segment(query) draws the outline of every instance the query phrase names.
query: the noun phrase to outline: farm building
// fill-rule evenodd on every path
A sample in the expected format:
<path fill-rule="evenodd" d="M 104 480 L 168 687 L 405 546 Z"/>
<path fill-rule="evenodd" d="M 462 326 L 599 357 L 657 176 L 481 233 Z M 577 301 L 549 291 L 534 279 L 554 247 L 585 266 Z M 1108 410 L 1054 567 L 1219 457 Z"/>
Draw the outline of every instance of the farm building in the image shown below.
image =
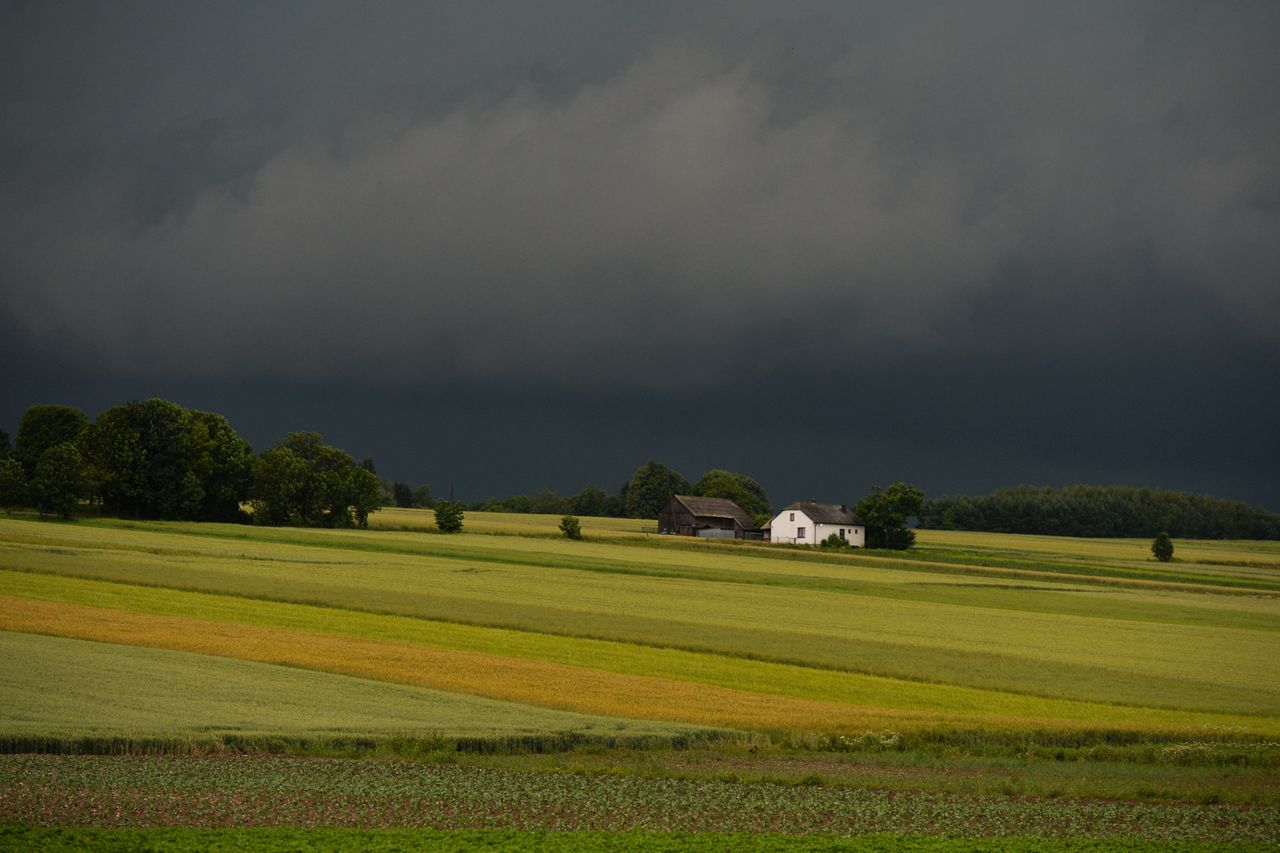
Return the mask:
<path fill-rule="evenodd" d="M 771 541 L 778 542 L 816 545 L 834 533 L 854 547 L 863 547 L 865 543 L 865 526 L 847 506 L 821 503 L 814 501 L 798 501 L 783 509 L 769 524 Z"/>
<path fill-rule="evenodd" d="M 734 502 L 724 498 L 674 495 L 658 514 L 658 526 L 661 533 L 717 538 L 762 538 L 751 517 Z"/>

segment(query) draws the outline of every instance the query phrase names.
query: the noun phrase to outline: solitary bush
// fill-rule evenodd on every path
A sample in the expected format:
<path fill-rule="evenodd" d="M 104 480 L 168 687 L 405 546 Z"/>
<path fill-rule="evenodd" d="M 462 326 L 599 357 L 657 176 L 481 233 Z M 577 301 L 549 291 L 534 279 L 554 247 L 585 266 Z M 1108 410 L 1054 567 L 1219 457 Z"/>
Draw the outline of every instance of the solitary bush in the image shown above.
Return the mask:
<path fill-rule="evenodd" d="M 1160 532 L 1156 537 L 1151 546 L 1152 552 L 1156 559 L 1162 562 L 1168 562 L 1172 559 L 1174 551 L 1174 547 L 1168 532 Z"/>
<path fill-rule="evenodd" d="M 566 514 L 561 519 L 559 527 L 565 537 L 572 540 L 578 540 L 582 539 L 580 520 L 572 514 Z"/>
<path fill-rule="evenodd" d="M 463 527 L 464 512 L 462 503 L 454 501 L 444 500 L 438 501 L 434 511 L 438 529 L 444 533 L 453 533 L 460 532 Z"/>

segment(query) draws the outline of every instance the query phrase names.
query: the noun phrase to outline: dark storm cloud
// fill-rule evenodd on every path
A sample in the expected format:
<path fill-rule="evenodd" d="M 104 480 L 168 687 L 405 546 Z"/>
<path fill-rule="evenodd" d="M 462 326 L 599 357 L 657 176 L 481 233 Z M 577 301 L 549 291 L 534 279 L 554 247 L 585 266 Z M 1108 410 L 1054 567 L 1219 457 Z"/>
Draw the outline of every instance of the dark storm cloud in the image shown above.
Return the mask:
<path fill-rule="evenodd" d="M 427 112 L 398 98 L 393 79 L 413 41 L 377 27 L 336 54 L 342 69 L 320 71 L 305 18 L 244 21 L 205 57 L 184 57 L 205 23 L 175 10 L 136 52 L 112 58 L 93 32 L 47 46 L 46 69 L 88 54 L 88 66 L 58 73 L 86 87 L 105 65 L 111 80 L 160 96 L 104 123 L 126 140 L 67 154 L 79 174 L 71 186 L 55 181 L 4 197 L 5 285 L 16 328 L 38 346 L 57 339 L 76 359 L 91 351 L 113 370 L 235 375 L 419 377 L 429 363 L 457 377 L 553 379 L 572 367 L 574 382 L 654 382 L 693 355 L 705 382 L 762 370 L 756 340 L 778 346 L 782 362 L 865 357 L 881 348 L 985 347 L 991 339 L 1122 340 L 1140 322 L 1167 323 L 1181 333 L 1209 321 L 1216 333 L 1277 343 L 1278 290 L 1280 169 L 1273 41 L 1277 14 L 1264 5 L 1177 10 L 1106 5 L 1083 12 L 927 9 L 761 25 L 737 38 L 659 33 L 621 66 L 545 92 L 535 79 L 505 79 L 502 54 L 475 68 L 480 100 L 430 90 Z M 278 43 L 281 57 L 255 80 L 237 68 L 237 55 Z M 327 89 L 290 104 L 276 101 L 309 69 Z M 11 146 L 38 145 L 40 110 L 27 105 L 28 125 L 8 134 Z M 387 38 L 396 60 L 380 59 L 375 33 Z M 74 124 L 90 107 L 95 89 L 65 119 Z M 228 74 L 212 91 L 202 75 Z"/>
<path fill-rule="evenodd" d="M 467 401 L 524 386 L 567 413 L 542 431 L 590 448 L 592 414 L 614 435 L 654 434 L 663 417 L 710 438 L 738 424 L 738 460 L 801 412 L 814 441 L 844 438 L 881 460 L 917 453 L 941 485 L 1046 479 L 1182 464 L 1210 442 L 1231 443 L 1196 463 L 1237 484 L 1277 460 L 1263 434 L 1280 424 L 1276 403 L 1258 391 L 1277 378 L 1280 251 L 1280 8 L 1273 3 L 881 4 L 792 4 L 526 4 L 27 4 L 4 12 L 0 74 L 0 333 L 7 358 L 154 382 L 360 383 L 461 393 L 459 424 L 499 423 L 505 415 Z M 1154 389 L 1198 395 L 1239 416 L 1231 429 L 1202 412 L 1190 418 Z M 945 435 L 1006 473 L 978 479 L 955 455 L 921 446 Z M 772 395 L 780 421 L 730 398 L 746 392 Z M 808 390 L 833 381 L 849 398 L 813 406 Z M 651 417 L 638 427 L 626 396 L 639 395 Z M 596 465 L 622 450 L 600 438 Z"/>

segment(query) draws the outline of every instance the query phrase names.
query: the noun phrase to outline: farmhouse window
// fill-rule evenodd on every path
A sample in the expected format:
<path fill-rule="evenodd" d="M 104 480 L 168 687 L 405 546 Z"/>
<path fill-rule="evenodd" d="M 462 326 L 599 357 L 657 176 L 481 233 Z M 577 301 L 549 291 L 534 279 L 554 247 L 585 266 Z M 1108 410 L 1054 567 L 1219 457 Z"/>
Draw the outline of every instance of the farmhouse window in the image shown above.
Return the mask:
<path fill-rule="evenodd" d="M 804 539 L 806 531 L 805 527 L 798 527 L 797 530 L 797 535 L 796 533 L 798 539 Z"/>
<path fill-rule="evenodd" d="M 796 513 L 792 512 L 789 519 L 792 522 L 796 521 L 795 520 L 795 514 Z"/>
<path fill-rule="evenodd" d="M 841 540 L 846 540 L 846 532 L 844 528 L 839 528 L 839 536 Z"/>

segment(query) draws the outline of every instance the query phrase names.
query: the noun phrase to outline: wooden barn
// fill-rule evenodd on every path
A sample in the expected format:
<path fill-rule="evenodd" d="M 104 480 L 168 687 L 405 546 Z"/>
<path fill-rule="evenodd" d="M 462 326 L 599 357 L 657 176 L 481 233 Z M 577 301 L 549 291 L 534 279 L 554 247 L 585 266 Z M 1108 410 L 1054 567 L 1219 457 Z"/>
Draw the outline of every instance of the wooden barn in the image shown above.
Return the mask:
<path fill-rule="evenodd" d="M 733 501 L 721 498 L 674 495 L 659 513 L 658 524 L 660 533 L 715 538 L 761 538 L 761 533 L 756 527 L 752 518 Z"/>

